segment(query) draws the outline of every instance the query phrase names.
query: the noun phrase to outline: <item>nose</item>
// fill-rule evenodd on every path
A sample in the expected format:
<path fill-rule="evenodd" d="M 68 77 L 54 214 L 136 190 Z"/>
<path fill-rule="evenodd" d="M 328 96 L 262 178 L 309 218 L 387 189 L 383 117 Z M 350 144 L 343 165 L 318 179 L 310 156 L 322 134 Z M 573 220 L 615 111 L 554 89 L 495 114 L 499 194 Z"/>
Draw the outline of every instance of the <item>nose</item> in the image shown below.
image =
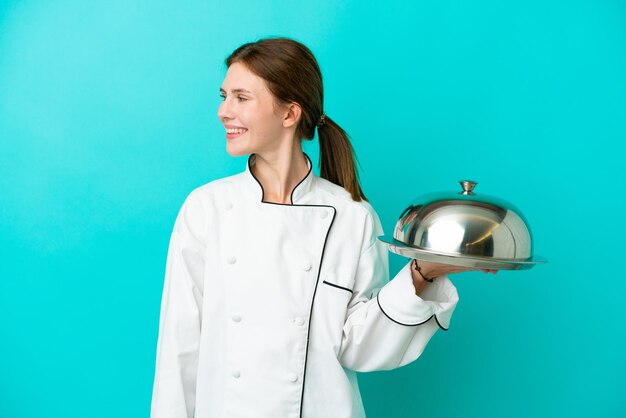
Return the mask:
<path fill-rule="evenodd" d="M 227 119 L 232 119 L 232 110 L 229 104 L 229 103 L 228 99 L 224 99 L 219 105 L 217 115 L 221 122 Z"/>

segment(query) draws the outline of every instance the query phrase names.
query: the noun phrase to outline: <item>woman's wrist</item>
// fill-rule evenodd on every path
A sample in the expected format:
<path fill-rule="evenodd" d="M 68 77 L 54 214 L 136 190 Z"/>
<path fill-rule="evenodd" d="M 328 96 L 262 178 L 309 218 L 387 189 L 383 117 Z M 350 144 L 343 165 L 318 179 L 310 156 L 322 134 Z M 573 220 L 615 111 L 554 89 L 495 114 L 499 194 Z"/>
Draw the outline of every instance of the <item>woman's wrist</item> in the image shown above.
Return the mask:
<path fill-rule="evenodd" d="M 435 277 L 431 277 L 430 270 L 426 269 L 423 265 L 420 265 L 416 259 L 412 259 L 412 270 L 416 271 L 417 275 L 418 276 L 424 281 L 431 283 L 433 282 Z"/>
<path fill-rule="evenodd" d="M 414 286 L 416 291 L 416 295 L 419 295 L 426 288 L 428 284 L 433 282 L 434 278 L 429 277 L 428 273 L 424 272 L 426 270 L 419 266 L 417 260 L 413 259 L 410 264 L 410 269 Z"/>

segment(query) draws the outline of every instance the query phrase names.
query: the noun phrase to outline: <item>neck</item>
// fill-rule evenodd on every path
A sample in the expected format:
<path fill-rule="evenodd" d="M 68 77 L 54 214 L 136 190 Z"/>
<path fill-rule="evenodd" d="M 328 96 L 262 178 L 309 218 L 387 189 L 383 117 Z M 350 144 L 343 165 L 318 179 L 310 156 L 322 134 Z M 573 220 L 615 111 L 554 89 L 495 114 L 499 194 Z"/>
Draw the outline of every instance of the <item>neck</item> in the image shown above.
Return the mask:
<path fill-rule="evenodd" d="M 296 144 L 289 149 L 277 150 L 270 152 L 256 153 L 255 163 L 249 168 L 261 184 L 263 189 L 263 201 L 267 202 L 285 204 L 292 204 L 291 199 L 292 192 L 297 185 L 307 174 L 309 170 L 306 158 L 303 153 L 300 144 Z"/>

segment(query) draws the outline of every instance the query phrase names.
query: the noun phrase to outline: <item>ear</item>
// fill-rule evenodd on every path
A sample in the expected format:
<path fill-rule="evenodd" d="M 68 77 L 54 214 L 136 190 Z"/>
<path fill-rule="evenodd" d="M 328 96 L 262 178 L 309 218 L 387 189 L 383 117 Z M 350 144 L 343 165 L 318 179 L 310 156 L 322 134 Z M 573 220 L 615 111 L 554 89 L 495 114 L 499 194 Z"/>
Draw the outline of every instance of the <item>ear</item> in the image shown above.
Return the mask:
<path fill-rule="evenodd" d="M 283 126 L 287 128 L 294 126 L 298 124 L 302 114 L 302 110 L 299 104 L 295 103 L 289 103 L 286 107 L 286 111 L 284 115 Z"/>

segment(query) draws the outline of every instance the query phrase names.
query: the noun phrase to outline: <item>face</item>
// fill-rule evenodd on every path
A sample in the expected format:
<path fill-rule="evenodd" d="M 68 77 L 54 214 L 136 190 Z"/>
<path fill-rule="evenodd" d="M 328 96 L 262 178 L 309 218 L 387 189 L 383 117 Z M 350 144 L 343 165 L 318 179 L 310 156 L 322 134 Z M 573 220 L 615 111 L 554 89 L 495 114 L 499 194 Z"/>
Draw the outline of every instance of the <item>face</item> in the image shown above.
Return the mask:
<path fill-rule="evenodd" d="M 287 111 L 282 112 L 280 107 L 274 105 L 275 101 L 273 96 L 266 86 L 265 81 L 247 69 L 243 64 L 233 63 L 228 69 L 220 91 L 223 100 L 218 109 L 218 117 L 226 129 L 227 152 L 232 156 L 240 156 L 255 153 L 261 153 L 271 151 L 278 148 L 282 142 L 289 134 L 293 135 L 293 130 L 286 121 Z"/>

